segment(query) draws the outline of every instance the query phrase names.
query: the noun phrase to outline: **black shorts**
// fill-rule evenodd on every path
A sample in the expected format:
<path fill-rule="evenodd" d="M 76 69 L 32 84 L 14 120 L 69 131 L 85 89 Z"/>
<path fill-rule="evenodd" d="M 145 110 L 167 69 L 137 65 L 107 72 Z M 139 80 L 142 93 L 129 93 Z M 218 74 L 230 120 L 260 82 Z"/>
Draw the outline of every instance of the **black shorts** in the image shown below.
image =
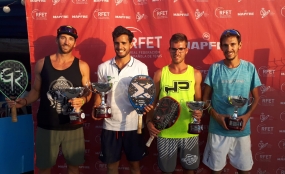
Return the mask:
<path fill-rule="evenodd" d="M 120 160 L 121 158 L 122 152 L 124 152 L 128 161 L 140 161 L 146 154 L 146 150 L 145 142 L 143 138 L 143 134 L 137 134 L 137 131 L 112 131 L 103 129 L 101 135 L 101 150 L 99 158 L 103 163 L 107 163 L 107 164 L 116 162 Z"/>

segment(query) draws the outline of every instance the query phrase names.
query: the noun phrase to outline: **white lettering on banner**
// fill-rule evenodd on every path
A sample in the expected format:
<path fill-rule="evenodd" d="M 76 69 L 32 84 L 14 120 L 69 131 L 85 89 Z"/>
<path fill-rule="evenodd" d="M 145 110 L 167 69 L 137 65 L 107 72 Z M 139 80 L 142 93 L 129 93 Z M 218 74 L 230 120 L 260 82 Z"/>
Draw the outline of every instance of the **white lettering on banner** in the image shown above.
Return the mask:
<path fill-rule="evenodd" d="M 281 91 L 284 92 L 285 92 L 285 83 L 284 81 L 281 85 Z"/>
<path fill-rule="evenodd" d="M 188 42 L 188 46 L 187 44 L 188 49 L 194 50 L 195 49 L 199 50 L 203 50 L 207 48 L 207 49 L 211 50 L 213 48 L 211 47 L 216 47 L 218 51 L 220 49 L 220 45 L 219 42 Z"/>
<path fill-rule="evenodd" d="M 285 6 L 281 8 L 281 14 L 284 18 L 285 17 Z"/>
<path fill-rule="evenodd" d="M 166 10 L 161 10 L 160 8 L 156 8 L 153 12 L 153 17 L 156 19 L 163 19 L 168 18 L 168 11 Z"/>
<path fill-rule="evenodd" d="M 90 169 L 90 166 L 79 166 L 79 169 Z"/>
<path fill-rule="evenodd" d="M 32 18 L 36 20 L 47 20 L 47 12 L 41 12 L 37 9 L 34 9 L 32 12 Z"/>
<path fill-rule="evenodd" d="M 102 163 L 101 161 L 97 161 L 95 164 L 95 165 L 96 170 L 103 171 L 101 170 L 106 170 L 107 168 L 107 164 Z"/>
<path fill-rule="evenodd" d="M 263 83 L 259 88 L 262 94 L 263 94 L 268 91 L 269 91 L 270 87 L 271 86 L 265 86 Z M 270 88 L 273 90 L 275 89 Z"/>
<path fill-rule="evenodd" d="M 61 1 L 59 0 L 52 0 L 53 4 L 54 5 L 55 5 Z"/>
<path fill-rule="evenodd" d="M 261 150 L 265 148 L 266 147 L 271 146 L 267 143 L 262 142 L 264 141 L 260 141 L 258 144 L 258 149 Z"/>
<path fill-rule="evenodd" d="M 240 16 L 254 16 L 254 12 L 247 12 L 247 10 L 243 11 L 245 12 L 238 12 L 237 15 Z"/>
<path fill-rule="evenodd" d="M 280 115 L 280 120 L 285 121 L 285 111 L 283 111 Z"/>
<path fill-rule="evenodd" d="M 263 122 L 269 118 L 270 116 L 271 115 L 266 115 L 263 113 L 261 113 L 260 116 L 260 121 Z"/>
<path fill-rule="evenodd" d="M 63 169 L 67 168 L 67 165 L 65 164 L 63 165 L 58 165 L 58 168 L 62 168 Z"/>
<path fill-rule="evenodd" d="M 261 134 L 273 134 L 274 128 L 275 127 L 269 127 L 264 124 L 259 124 L 257 127 L 257 132 Z"/>
<path fill-rule="evenodd" d="M 70 17 L 75 18 L 80 19 L 78 18 L 83 19 L 87 19 L 88 17 L 88 15 L 84 15 L 80 13 L 77 15 L 73 15 Z"/>
<path fill-rule="evenodd" d="M 183 17 L 184 16 L 188 17 L 189 15 L 189 13 L 184 13 L 181 11 L 178 13 L 173 13 L 173 16 L 177 17 L 181 17 L 182 16 Z"/>
<path fill-rule="evenodd" d="M 204 11 L 200 12 L 199 9 L 196 9 L 195 14 L 194 14 L 196 19 L 198 19 L 203 16 L 205 12 Z"/>
<path fill-rule="evenodd" d="M 131 19 L 131 16 L 127 16 L 123 14 L 121 15 L 115 15 L 115 18 L 118 19 Z"/>
<path fill-rule="evenodd" d="M 261 18 L 264 18 L 269 15 L 270 11 L 271 10 L 265 10 L 265 8 L 262 8 L 260 11 Z"/>
<path fill-rule="evenodd" d="M 69 15 L 53 15 L 53 18 L 57 19 L 61 19 L 65 18 L 65 19 L 69 18 Z"/>
<path fill-rule="evenodd" d="M 155 45 L 157 47 L 155 48 L 160 48 L 160 42 L 162 38 L 162 36 L 156 36 L 152 37 L 142 37 L 134 38 L 133 40 L 133 44 L 134 48 L 142 48 L 142 45 L 146 45 L 146 48 L 154 48 Z M 156 45 L 153 44 L 153 41 L 156 41 Z"/>
<path fill-rule="evenodd" d="M 192 1 L 199 2 L 208 2 L 208 0 L 194 0 Z"/>
<path fill-rule="evenodd" d="M 271 162 L 272 155 L 268 154 L 266 154 L 263 152 L 258 152 L 255 154 L 255 158 L 257 161 L 264 162 Z"/>
<path fill-rule="evenodd" d="M 222 7 L 219 7 L 215 9 L 215 16 L 219 18 L 231 18 L 231 16 L 232 10 L 226 10 Z"/>
<path fill-rule="evenodd" d="M 276 170 L 276 174 L 285 174 L 285 167 L 280 167 Z"/>
<path fill-rule="evenodd" d="M 100 134 L 95 136 L 95 141 L 97 144 L 101 144 L 101 138 Z"/>
<path fill-rule="evenodd" d="M 268 67 L 266 66 L 260 66 L 262 67 L 258 68 L 258 74 L 262 77 L 274 77 L 275 75 L 275 70 L 273 69 L 268 69 Z"/>
<path fill-rule="evenodd" d="M 94 0 L 94 2 L 109 2 L 109 0 Z"/>
<path fill-rule="evenodd" d="M 123 2 L 123 0 L 115 0 L 115 5 L 117 6 Z"/>
<path fill-rule="evenodd" d="M 73 0 L 71 1 L 75 4 L 88 4 L 88 0 Z"/>
<path fill-rule="evenodd" d="M 278 146 L 281 150 L 285 150 L 285 139 L 283 139 L 278 142 Z"/>
<path fill-rule="evenodd" d="M 143 19 L 147 19 L 147 15 L 143 14 L 140 14 L 140 12 L 137 12 L 136 17 L 137 22 L 138 22 Z"/>
<path fill-rule="evenodd" d="M 274 103 L 275 99 L 271 98 L 265 98 L 267 97 L 263 95 L 261 96 L 260 97 L 258 104 L 264 106 L 274 106 Z"/>
<path fill-rule="evenodd" d="M 133 0 L 133 3 L 136 5 L 147 5 L 147 0 Z"/>
<path fill-rule="evenodd" d="M 96 9 L 93 13 L 94 18 L 99 19 L 109 19 L 110 17 L 110 12 L 102 11 L 102 9 Z"/>

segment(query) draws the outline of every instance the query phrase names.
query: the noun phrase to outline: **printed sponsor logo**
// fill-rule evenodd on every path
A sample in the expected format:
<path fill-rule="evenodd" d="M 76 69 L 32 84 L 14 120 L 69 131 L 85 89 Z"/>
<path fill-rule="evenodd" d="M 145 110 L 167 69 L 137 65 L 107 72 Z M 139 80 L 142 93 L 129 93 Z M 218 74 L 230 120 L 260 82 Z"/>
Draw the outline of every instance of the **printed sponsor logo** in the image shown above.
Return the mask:
<path fill-rule="evenodd" d="M 259 99 L 258 104 L 264 106 L 274 106 L 274 102 L 276 100 L 272 98 L 268 98 L 264 95 L 261 95 Z"/>
<path fill-rule="evenodd" d="M 123 14 L 121 15 L 115 15 L 115 18 L 118 19 L 131 19 L 131 16 L 128 16 Z"/>
<path fill-rule="evenodd" d="M 205 17 L 209 15 L 203 11 L 201 11 L 198 9 L 196 9 L 195 14 L 194 12 L 195 18 L 196 20 L 202 17 L 202 16 L 206 16 Z"/>
<path fill-rule="evenodd" d="M 260 162 L 271 162 L 272 155 L 268 154 L 265 154 L 265 152 L 257 152 L 255 155 L 255 159 Z"/>
<path fill-rule="evenodd" d="M 258 174 L 271 174 L 269 173 L 265 170 L 258 168 L 257 173 Z"/>
<path fill-rule="evenodd" d="M 285 111 L 283 111 L 280 115 L 280 120 L 285 121 Z"/>
<path fill-rule="evenodd" d="M 96 9 L 93 13 L 94 18 L 99 19 L 110 19 L 110 12 L 106 11 L 104 11 L 101 9 Z"/>
<path fill-rule="evenodd" d="M 117 6 L 121 4 L 121 2 L 122 4 L 124 0 L 115 0 L 115 5 Z M 125 3 L 126 3 L 126 2 L 125 1 Z"/>
<path fill-rule="evenodd" d="M 276 174 L 285 174 L 285 167 L 280 167 L 276 170 Z"/>
<path fill-rule="evenodd" d="M 55 5 L 59 3 L 60 1 L 61 4 L 66 3 L 66 0 L 52 0 L 52 4 Z"/>
<path fill-rule="evenodd" d="M 107 164 L 102 163 L 101 161 L 97 161 L 95 164 L 95 166 L 96 170 L 101 171 L 103 171 L 107 170 Z"/>
<path fill-rule="evenodd" d="M 136 5 L 147 5 L 147 0 L 133 0 L 133 3 Z"/>
<path fill-rule="evenodd" d="M 202 38 L 205 40 L 210 40 L 210 34 L 208 32 L 204 32 L 202 35 Z"/>
<path fill-rule="evenodd" d="M 101 144 L 101 135 L 99 134 L 95 136 L 95 141 L 97 144 Z"/>
<path fill-rule="evenodd" d="M 46 0 L 30 0 L 31 3 L 36 2 L 37 3 L 42 2 L 46 2 Z"/>
<path fill-rule="evenodd" d="M 155 8 L 157 9 L 154 9 L 153 13 L 153 17 L 156 19 L 163 19 L 168 18 L 168 11 L 166 10 L 162 10 L 159 8 Z"/>
<path fill-rule="evenodd" d="M 264 18 L 270 14 L 270 10 L 265 10 L 265 8 L 262 8 L 260 11 L 261 18 Z"/>
<path fill-rule="evenodd" d="M 284 81 L 281 85 L 281 91 L 284 92 L 285 92 L 285 83 Z"/>
<path fill-rule="evenodd" d="M 143 19 L 147 19 L 148 17 L 148 16 L 144 14 L 140 14 L 140 12 L 137 12 L 136 17 L 137 22 L 141 21 Z"/>
<path fill-rule="evenodd" d="M 263 113 L 261 113 L 260 116 L 260 121 L 263 122 L 267 120 L 272 120 L 271 116 L 269 115 L 267 115 Z"/>
<path fill-rule="evenodd" d="M 61 14 L 57 15 L 53 15 L 53 18 L 56 19 L 68 19 L 69 17 L 69 15 L 66 15 Z"/>
<path fill-rule="evenodd" d="M 281 14 L 284 18 L 285 17 L 285 6 L 281 8 Z"/>
<path fill-rule="evenodd" d="M 240 16 L 254 16 L 254 12 L 249 12 L 246 10 L 243 12 L 238 12 L 237 15 Z"/>
<path fill-rule="evenodd" d="M 177 13 L 173 13 L 173 16 L 176 17 L 188 17 L 189 15 L 189 13 L 186 13 L 181 11 Z"/>
<path fill-rule="evenodd" d="M 32 12 L 32 18 L 35 20 L 47 20 L 47 12 L 43 12 L 38 10 L 39 9 L 34 9 Z"/>
<path fill-rule="evenodd" d="M 261 150 L 265 148 L 271 148 L 271 145 L 268 143 L 266 143 L 262 141 L 261 140 L 258 144 L 258 149 Z"/>
<path fill-rule="evenodd" d="M 75 4 L 88 4 L 88 0 L 73 0 L 71 1 Z"/>
<path fill-rule="evenodd" d="M 199 2 L 208 2 L 210 0 L 194 0 L 192 1 Z"/>
<path fill-rule="evenodd" d="M 274 77 L 275 75 L 275 70 L 273 69 L 267 69 L 269 68 L 265 66 L 261 66 L 258 70 L 258 74 L 262 77 Z"/>
<path fill-rule="evenodd" d="M 263 84 L 259 87 L 259 88 L 261 92 L 261 94 L 263 94 L 268 91 L 274 91 L 274 89 L 269 86 L 267 86 Z"/>
<path fill-rule="evenodd" d="M 285 150 L 285 139 L 283 139 L 278 142 L 278 146 L 281 150 Z"/>
<path fill-rule="evenodd" d="M 79 169 L 90 169 L 90 166 L 79 166 Z"/>
<path fill-rule="evenodd" d="M 109 2 L 109 0 L 95 0 L 92 2 Z"/>
<path fill-rule="evenodd" d="M 257 132 L 261 134 L 273 134 L 274 128 L 275 127 L 270 127 L 265 125 L 267 124 L 259 124 L 257 127 Z"/>
<path fill-rule="evenodd" d="M 277 157 L 277 161 L 285 161 L 285 156 L 280 156 L 282 157 Z"/>
<path fill-rule="evenodd" d="M 78 19 L 88 19 L 88 15 L 84 14 L 86 15 L 80 13 L 78 14 L 72 15 L 71 18 Z"/>
<path fill-rule="evenodd" d="M 233 10 L 227 10 L 222 7 L 219 7 L 215 9 L 215 16 L 219 18 L 231 18 L 232 16 L 231 17 L 232 11 Z"/>

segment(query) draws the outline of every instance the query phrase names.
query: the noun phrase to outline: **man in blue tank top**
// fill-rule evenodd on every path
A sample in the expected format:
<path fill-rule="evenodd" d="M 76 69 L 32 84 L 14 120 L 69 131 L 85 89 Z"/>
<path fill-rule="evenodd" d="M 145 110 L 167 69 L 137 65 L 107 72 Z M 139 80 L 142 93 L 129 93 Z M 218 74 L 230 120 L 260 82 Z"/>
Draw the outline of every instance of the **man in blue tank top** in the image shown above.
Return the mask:
<path fill-rule="evenodd" d="M 223 32 L 220 38 L 220 46 L 225 58 L 224 59 L 213 64 L 210 68 L 204 82 L 205 86 L 203 97 L 204 101 L 211 99 L 211 105 L 208 110 L 210 117 L 209 131 L 207 143 L 204 152 L 203 163 L 209 167 L 215 174 L 219 174 L 225 166 L 227 157 L 228 156 L 232 166 L 236 168 L 239 174 L 248 174 L 252 167 L 253 163 L 251 150 L 250 129 L 250 117 L 257 105 L 259 99 L 258 88 L 261 84 L 258 74 L 254 65 L 249 62 L 239 58 L 238 53 L 242 46 L 241 35 L 237 30 L 230 29 Z M 234 106 L 229 101 L 230 96 L 236 96 L 237 99 L 250 99 L 250 94 L 254 99 L 250 107 L 247 101 L 243 107 L 238 108 L 236 115 L 239 117 L 230 124 L 226 121 L 230 116 L 234 114 Z"/>
<path fill-rule="evenodd" d="M 75 109 L 80 110 L 84 103 L 88 102 L 91 97 L 91 92 L 89 95 L 79 98 L 68 99 L 57 90 L 73 87 L 85 86 L 90 80 L 90 71 L 87 63 L 75 57 L 72 53 L 73 48 L 76 46 L 77 32 L 75 28 L 71 26 L 60 26 L 57 30 L 57 35 L 56 42 L 58 46 L 58 51 L 56 53 L 41 59 L 35 64 L 35 78 L 33 87 L 26 97 L 17 99 L 16 102 L 10 101 L 8 102 L 9 106 L 16 105 L 16 108 L 21 108 L 40 99 L 40 103 L 37 115 L 36 144 L 36 164 L 39 174 L 51 174 L 51 168 L 55 165 L 59 151 L 60 146 L 67 165 L 67 174 L 79 174 L 79 165 L 84 163 L 85 146 L 83 130 L 83 124 L 71 124 L 70 109 L 67 108 L 71 106 Z"/>

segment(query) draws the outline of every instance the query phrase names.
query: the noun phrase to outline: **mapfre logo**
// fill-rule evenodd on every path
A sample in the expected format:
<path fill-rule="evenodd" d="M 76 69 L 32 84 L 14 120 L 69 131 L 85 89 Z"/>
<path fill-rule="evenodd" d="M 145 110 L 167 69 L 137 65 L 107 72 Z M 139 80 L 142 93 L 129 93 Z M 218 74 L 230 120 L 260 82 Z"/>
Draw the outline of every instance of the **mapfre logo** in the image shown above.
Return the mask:
<path fill-rule="evenodd" d="M 263 95 L 261 95 L 259 99 L 258 104 L 262 106 L 274 106 L 275 99 L 271 98 L 267 98 L 267 96 Z"/>
<path fill-rule="evenodd" d="M 285 139 L 283 139 L 278 142 L 278 146 L 281 150 L 285 150 Z"/>
<path fill-rule="evenodd" d="M 34 9 L 32 12 L 32 18 L 35 20 L 47 20 L 47 14 L 49 13 L 40 11 L 38 9 Z"/>
<path fill-rule="evenodd" d="M 285 6 L 281 8 L 281 14 L 284 18 L 285 17 Z"/>
<path fill-rule="evenodd" d="M 36 2 L 36 3 L 41 2 L 46 2 L 46 0 L 30 0 L 31 3 Z"/>
<path fill-rule="evenodd" d="M 173 13 L 173 16 L 176 17 L 188 17 L 189 15 L 189 13 L 180 11 L 180 12 Z"/>
<path fill-rule="evenodd" d="M 266 152 L 257 152 L 255 155 L 255 159 L 260 162 L 271 162 L 272 156 L 273 155 L 267 154 L 264 153 Z"/>
<path fill-rule="evenodd" d="M 157 9 L 154 9 L 153 13 L 153 17 L 156 19 L 163 19 L 168 18 L 168 11 L 167 10 L 163 10 L 159 8 L 155 8 Z"/>
<path fill-rule="evenodd" d="M 71 18 L 82 19 L 88 19 L 88 15 L 87 14 L 77 13 L 79 14 L 75 14 L 71 16 Z"/>
<path fill-rule="evenodd" d="M 147 0 L 133 0 L 133 3 L 136 5 L 147 5 Z"/>
<path fill-rule="evenodd" d="M 261 18 L 264 18 L 270 14 L 270 10 L 266 10 L 265 8 L 262 8 L 260 11 Z"/>
<path fill-rule="evenodd" d="M 71 1 L 75 4 L 88 4 L 88 0 L 73 0 Z"/>
<path fill-rule="evenodd" d="M 101 9 L 96 9 L 93 13 L 94 18 L 99 19 L 110 19 L 110 12 L 106 11 L 104 11 Z"/>
<path fill-rule="evenodd" d="M 215 16 L 219 18 L 231 18 L 232 16 L 231 17 L 232 13 L 232 10 L 227 10 L 222 7 L 219 7 L 215 9 Z"/>
<path fill-rule="evenodd" d="M 138 22 L 144 19 L 147 19 L 149 17 L 145 14 L 141 14 L 140 12 L 137 12 L 136 17 L 136 21 Z"/>
<path fill-rule="evenodd" d="M 275 70 L 273 69 L 267 69 L 269 68 L 265 66 L 261 66 L 258 70 L 258 72 L 259 76 L 264 77 L 274 77 L 275 75 Z"/>
<path fill-rule="evenodd" d="M 65 15 L 61 13 L 58 15 L 53 15 L 52 18 L 57 19 L 68 19 L 69 17 L 69 15 Z"/>
<path fill-rule="evenodd" d="M 265 125 L 267 124 L 259 124 L 257 127 L 257 132 L 261 134 L 273 134 L 274 128 L 275 127 L 270 127 Z"/>

